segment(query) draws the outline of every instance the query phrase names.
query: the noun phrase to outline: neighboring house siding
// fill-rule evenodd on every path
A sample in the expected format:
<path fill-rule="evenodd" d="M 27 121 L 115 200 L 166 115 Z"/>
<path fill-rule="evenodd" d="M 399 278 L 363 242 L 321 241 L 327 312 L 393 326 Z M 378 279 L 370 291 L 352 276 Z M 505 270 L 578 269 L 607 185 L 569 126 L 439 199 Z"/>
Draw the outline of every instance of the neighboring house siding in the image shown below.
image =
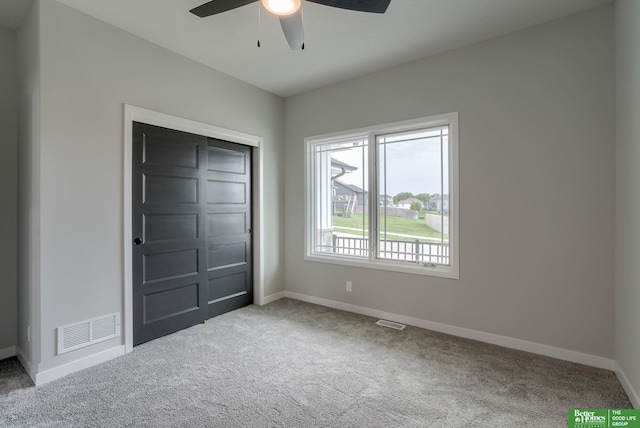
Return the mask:
<path fill-rule="evenodd" d="M 379 201 L 380 205 L 394 206 L 393 205 L 393 197 L 388 195 L 380 195 Z"/>
<path fill-rule="evenodd" d="M 397 206 L 400 208 L 411 209 L 411 206 L 416 203 L 420 204 L 420 208 L 424 208 L 424 205 L 422 201 L 416 198 L 409 198 L 398 202 Z"/>
<path fill-rule="evenodd" d="M 449 209 L 449 199 L 448 195 L 444 195 L 444 202 L 443 199 L 438 197 L 431 200 L 428 205 L 428 210 L 442 212 L 444 208 L 444 213 L 448 213 Z"/>
<path fill-rule="evenodd" d="M 346 200 L 354 194 L 356 194 L 357 198 L 357 206 L 360 208 L 368 206 L 368 192 L 357 186 L 343 183 L 337 180 L 334 180 L 333 185 L 335 192 L 336 199 L 341 199 L 333 204 L 336 210 L 343 210 L 346 204 Z"/>

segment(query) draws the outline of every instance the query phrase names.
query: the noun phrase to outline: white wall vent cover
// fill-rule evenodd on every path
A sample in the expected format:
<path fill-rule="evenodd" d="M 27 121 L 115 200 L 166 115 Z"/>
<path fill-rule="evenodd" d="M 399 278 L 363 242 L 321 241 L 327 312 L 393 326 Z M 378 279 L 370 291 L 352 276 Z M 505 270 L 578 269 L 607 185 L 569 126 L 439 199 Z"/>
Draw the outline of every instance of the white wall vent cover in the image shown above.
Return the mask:
<path fill-rule="evenodd" d="M 120 336 L 120 313 L 115 313 L 110 315 L 63 326 L 57 328 L 57 355 L 61 354 L 97 343 Z"/>
<path fill-rule="evenodd" d="M 403 330 L 406 326 L 406 325 L 386 320 L 379 320 L 374 324 L 381 326 L 390 328 L 398 330 Z"/>

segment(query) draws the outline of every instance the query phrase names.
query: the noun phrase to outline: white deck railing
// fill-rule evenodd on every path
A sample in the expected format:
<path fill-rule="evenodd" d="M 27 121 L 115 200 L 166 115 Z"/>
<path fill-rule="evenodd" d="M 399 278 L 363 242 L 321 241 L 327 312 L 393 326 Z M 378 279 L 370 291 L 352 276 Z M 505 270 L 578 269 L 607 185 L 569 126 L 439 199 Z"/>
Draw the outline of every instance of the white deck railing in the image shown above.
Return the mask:
<path fill-rule="evenodd" d="M 431 263 L 445 265 L 449 265 L 449 247 L 448 243 L 422 241 L 418 239 L 411 241 L 387 240 L 381 240 L 378 255 L 379 258 L 394 260 L 411 261 L 419 263 Z M 369 249 L 368 239 L 364 238 L 333 235 L 333 253 L 355 256 L 368 257 Z"/>

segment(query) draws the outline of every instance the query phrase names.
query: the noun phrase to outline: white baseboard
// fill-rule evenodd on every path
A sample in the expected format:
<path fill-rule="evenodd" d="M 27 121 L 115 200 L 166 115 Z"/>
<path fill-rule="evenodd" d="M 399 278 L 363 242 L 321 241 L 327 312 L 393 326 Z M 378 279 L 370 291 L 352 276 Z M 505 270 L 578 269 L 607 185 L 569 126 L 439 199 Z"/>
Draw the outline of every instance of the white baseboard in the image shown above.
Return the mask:
<path fill-rule="evenodd" d="M 278 292 L 264 297 L 260 306 L 268 304 L 281 299 L 285 297 L 285 292 Z"/>
<path fill-rule="evenodd" d="M 466 338 L 550 357 L 613 371 L 615 367 L 615 360 L 593 355 L 503 336 L 435 322 L 391 313 L 383 311 L 312 296 L 293 292 L 285 291 L 285 297 L 303 301 L 376 318 L 384 319 L 456 336 Z"/>
<path fill-rule="evenodd" d="M 0 349 L 0 360 L 16 356 L 16 348 L 15 346 L 11 346 L 3 349 Z"/>
<path fill-rule="evenodd" d="M 121 345 L 90 356 L 47 370 L 35 374 L 34 382 L 36 386 L 39 386 L 70 374 L 105 362 L 121 356 L 125 354 L 125 345 Z"/>
<path fill-rule="evenodd" d="M 632 404 L 636 409 L 640 408 L 640 396 L 636 390 L 632 386 L 628 378 L 617 362 L 615 365 L 615 372 L 620 382 L 628 396 Z"/>

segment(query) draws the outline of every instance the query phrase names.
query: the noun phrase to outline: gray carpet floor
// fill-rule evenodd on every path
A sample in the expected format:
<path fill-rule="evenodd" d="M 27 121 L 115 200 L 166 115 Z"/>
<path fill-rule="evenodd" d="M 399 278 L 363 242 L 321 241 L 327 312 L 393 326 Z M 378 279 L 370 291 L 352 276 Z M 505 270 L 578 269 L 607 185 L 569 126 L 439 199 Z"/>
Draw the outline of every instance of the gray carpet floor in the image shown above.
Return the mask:
<path fill-rule="evenodd" d="M 411 327 L 398 331 L 374 325 L 375 319 L 287 299 L 263 307 L 251 306 L 214 318 L 205 323 L 137 347 L 132 353 L 36 388 L 21 376 L 14 358 L 0 364 L 0 426 L 5 427 L 514 427 L 566 427 L 568 408 L 632 408 L 631 404 L 613 372 L 607 371 Z"/>

